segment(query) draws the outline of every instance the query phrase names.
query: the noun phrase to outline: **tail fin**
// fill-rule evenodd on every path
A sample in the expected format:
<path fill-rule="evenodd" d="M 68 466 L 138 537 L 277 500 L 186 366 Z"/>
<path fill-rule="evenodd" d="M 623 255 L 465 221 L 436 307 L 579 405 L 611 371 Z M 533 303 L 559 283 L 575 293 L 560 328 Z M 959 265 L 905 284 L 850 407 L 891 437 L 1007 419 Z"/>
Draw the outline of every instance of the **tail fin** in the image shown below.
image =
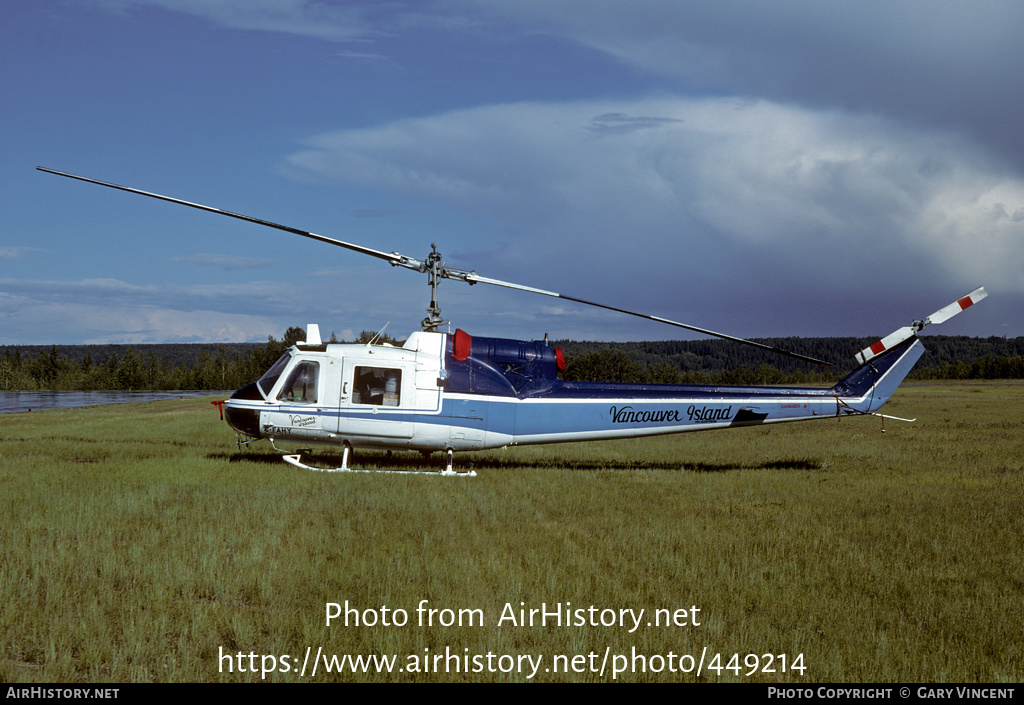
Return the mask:
<path fill-rule="evenodd" d="M 832 392 L 851 408 L 860 412 L 867 413 L 875 411 L 887 401 L 913 368 L 925 351 L 924 345 L 912 334 L 909 339 L 905 340 L 874 357 L 873 361 L 862 365 L 832 388 Z"/>

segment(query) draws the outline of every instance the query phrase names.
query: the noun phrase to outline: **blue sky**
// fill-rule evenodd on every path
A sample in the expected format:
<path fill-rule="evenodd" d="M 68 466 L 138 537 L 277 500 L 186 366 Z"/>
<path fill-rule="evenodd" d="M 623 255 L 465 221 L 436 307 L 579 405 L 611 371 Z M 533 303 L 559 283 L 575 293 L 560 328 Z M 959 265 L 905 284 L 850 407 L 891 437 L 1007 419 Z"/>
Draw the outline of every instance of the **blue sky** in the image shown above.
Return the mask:
<path fill-rule="evenodd" d="M 312 321 L 344 337 L 384 326 L 398 338 L 417 328 L 429 299 L 425 277 L 354 253 L 263 227 L 39 172 L 40 165 L 227 209 L 383 250 L 424 259 L 434 241 L 450 266 L 741 336 L 884 335 L 984 284 L 991 295 L 983 304 L 928 333 L 1024 336 L 1024 92 L 1022 85 L 1024 6 L 1017 2 L 709 2 L 573 0 L 367 2 L 284 0 L 41 0 L 4 4 L 0 35 L 0 141 L 0 344 L 251 341 Z M 616 340 L 694 337 L 684 331 L 560 300 L 446 280 L 439 293 L 445 318 L 476 335 Z"/>

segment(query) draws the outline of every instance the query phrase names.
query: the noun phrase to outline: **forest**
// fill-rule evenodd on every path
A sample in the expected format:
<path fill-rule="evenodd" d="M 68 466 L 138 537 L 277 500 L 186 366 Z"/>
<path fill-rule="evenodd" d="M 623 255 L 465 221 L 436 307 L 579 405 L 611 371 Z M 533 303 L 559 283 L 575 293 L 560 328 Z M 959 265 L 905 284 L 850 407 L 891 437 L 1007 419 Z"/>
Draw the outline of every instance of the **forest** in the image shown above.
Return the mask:
<path fill-rule="evenodd" d="M 20 391 L 41 390 L 233 390 L 258 379 L 291 344 L 306 337 L 302 328 L 291 327 L 279 341 L 272 336 L 264 343 L 214 344 L 0 346 L 0 390 Z M 854 368 L 853 354 L 875 341 L 867 338 L 781 338 L 756 341 L 834 363 L 827 369 L 723 340 L 625 342 L 556 341 L 552 344 L 565 350 L 566 359 L 565 379 L 586 381 L 708 384 L 832 384 Z M 909 378 L 913 380 L 971 380 L 1024 379 L 1024 338 L 944 336 L 922 336 L 927 351 Z M 367 343 L 377 334 L 365 330 L 352 342 Z M 401 341 L 385 336 L 382 341 L 401 345 Z M 332 335 L 330 342 L 342 342 Z"/>
<path fill-rule="evenodd" d="M 566 378 L 589 381 L 709 384 L 832 384 L 851 372 L 857 365 L 853 355 L 875 342 L 876 338 L 835 337 L 831 338 L 753 338 L 757 342 L 833 363 L 826 368 L 724 340 L 662 341 L 611 343 L 560 341 L 555 344 L 563 348 L 567 361 Z M 910 376 L 911 380 L 1024 379 L 1024 338 L 945 336 L 920 336 L 926 351 Z"/>

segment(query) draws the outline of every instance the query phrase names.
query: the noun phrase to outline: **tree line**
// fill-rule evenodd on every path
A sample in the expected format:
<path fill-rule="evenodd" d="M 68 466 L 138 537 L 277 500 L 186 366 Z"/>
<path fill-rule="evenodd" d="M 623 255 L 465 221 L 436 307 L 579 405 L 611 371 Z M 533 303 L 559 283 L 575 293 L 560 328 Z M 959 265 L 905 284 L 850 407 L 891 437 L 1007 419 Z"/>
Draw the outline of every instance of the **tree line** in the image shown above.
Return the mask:
<path fill-rule="evenodd" d="M 163 390 L 233 390 L 258 379 L 289 346 L 306 337 L 302 328 L 292 327 L 278 341 L 272 336 L 263 344 L 100 346 L 4 346 L 0 361 L 0 390 L 95 390 L 118 391 Z M 568 380 L 645 383 L 766 385 L 779 384 L 832 384 L 855 367 L 852 354 L 873 343 L 873 339 L 834 338 L 759 339 L 760 342 L 837 363 L 833 368 L 821 368 L 726 341 L 715 340 L 614 343 L 563 341 L 554 343 L 565 351 L 567 360 L 565 376 Z M 924 340 L 927 351 L 911 375 L 911 380 L 967 380 L 1024 379 L 1024 338 L 971 338 L 960 336 L 928 336 Z M 367 343 L 378 335 L 372 331 L 363 331 L 354 342 Z M 402 341 L 383 335 L 380 340 L 399 346 Z M 333 333 L 328 342 L 340 342 Z"/>
<path fill-rule="evenodd" d="M 306 337 L 302 328 L 288 328 L 281 341 L 270 336 L 265 344 L 228 344 L 212 345 L 198 344 L 126 346 L 122 345 L 68 346 L 6 346 L 0 359 L 0 390 L 74 390 L 121 391 L 204 390 L 218 391 L 236 389 L 258 379 L 288 347 Z M 338 342 L 333 335 L 331 342 Z"/>
<path fill-rule="evenodd" d="M 853 355 L 875 342 L 877 338 L 794 338 L 754 339 L 768 345 L 833 363 L 831 367 L 825 368 L 758 349 L 721 340 L 673 341 L 652 341 L 621 343 L 561 341 L 554 344 L 563 348 L 567 358 L 566 378 L 584 381 L 607 381 L 651 383 L 766 385 L 779 384 L 832 384 L 851 372 L 857 365 Z M 948 336 L 927 336 L 922 338 L 926 351 L 909 377 L 913 380 L 961 380 L 1024 379 L 1024 338 Z"/>

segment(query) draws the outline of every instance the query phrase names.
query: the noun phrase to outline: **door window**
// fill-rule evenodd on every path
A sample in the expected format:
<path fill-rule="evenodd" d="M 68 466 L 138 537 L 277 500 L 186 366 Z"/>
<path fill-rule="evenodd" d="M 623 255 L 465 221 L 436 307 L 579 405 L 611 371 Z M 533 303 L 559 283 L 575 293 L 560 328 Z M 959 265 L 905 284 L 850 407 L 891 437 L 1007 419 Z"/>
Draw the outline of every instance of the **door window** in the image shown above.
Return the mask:
<path fill-rule="evenodd" d="M 386 368 L 363 366 L 355 366 L 352 402 L 356 404 L 364 404 L 386 406 L 399 406 L 401 394 L 401 370 L 394 368 Z"/>

